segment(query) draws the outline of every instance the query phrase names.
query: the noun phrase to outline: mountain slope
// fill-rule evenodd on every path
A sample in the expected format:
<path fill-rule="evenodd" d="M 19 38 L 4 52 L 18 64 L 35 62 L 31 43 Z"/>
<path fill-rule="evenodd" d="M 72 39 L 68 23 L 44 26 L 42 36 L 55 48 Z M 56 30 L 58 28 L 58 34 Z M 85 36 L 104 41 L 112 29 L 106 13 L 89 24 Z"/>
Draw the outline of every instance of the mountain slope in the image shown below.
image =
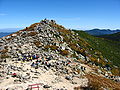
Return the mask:
<path fill-rule="evenodd" d="M 98 50 L 103 53 L 101 54 L 107 58 L 105 59 L 107 59 L 111 60 L 114 64 L 120 66 L 120 59 L 119 61 L 120 55 L 119 57 L 120 53 L 120 42 L 113 41 L 104 39 L 105 38 L 100 38 L 92 36 L 88 34 L 83 31 L 75 31 L 80 34 L 79 35 L 92 45 L 93 48 Z"/>
<path fill-rule="evenodd" d="M 120 43 L 120 32 L 118 32 L 118 33 L 106 35 L 98 36 L 100 37 L 114 41 L 119 41 Z"/>
<path fill-rule="evenodd" d="M 119 88 L 119 84 L 118 87 L 117 87 L 113 85 L 118 83 L 113 81 L 110 79 L 114 79 L 110 76 L 118 76 L 120 73 L 119 68 L 114 66 L 114 65 L 110 60 L 106 60 L 102 53 L 93 47 L 91 43 L 85 40 L 87 39 L 82 37 L 84 36 L 80 36 L 79 32 L 76 33 L 75 31 L 69 30 L 62 26 L 58 24 L 53 20 L 47 20 L 45 19 L 40 22 L 32 24 L 31 26 L 27 27 L 26 28 L 15 33 L 9 35 L 2 38 L 0 38 L 0 71 L 4 73 L 0 73 L 0 78 L 5 77 L 0 84 L 0 89 L 13 87 L 14 86 L 19 89 L 20 87 L 15 83 L 19 83 L 20 86 L 24 89 L 31 89 L 30 87 L 26 87 L 30 85 L 28 84 L 37 85 L 35 84 L 40 85 L 41 89 L 48 88 L 50 88 L 50 90 L 63 89 L 71 90 L 83 88 L 91 89 L 91 85 L 95 87 L 98 87 L 98 84 L 94 85 L 95 84 L 90 82 L 91 75 L 97 78 L 102 78 L 100 79 L 99 79 L 104 85 L 99 87 L 99 89 L 102 88 L 109 89 L 107 88 L 113 89 L 111 88 Z M 119 81 L 119 79 L 115 77 L 114 81 L 115 80 Z M 110 84 L 111 85 L 106 85 L 106 82 Z M 108 81 L 104 82 L 101 80 L 106 80 Z M 5 82 L 6 77 L 8 82 Z"/>
<path fill-rule="evenodd" d="M 94 30 L 90 30 L 84 31 L 91 35 L 97 36 L 109 34 L 113 34 L 119 32 L 120 32 L 120 30 L 116 30 L 104 29 L 92 29 Z"/>

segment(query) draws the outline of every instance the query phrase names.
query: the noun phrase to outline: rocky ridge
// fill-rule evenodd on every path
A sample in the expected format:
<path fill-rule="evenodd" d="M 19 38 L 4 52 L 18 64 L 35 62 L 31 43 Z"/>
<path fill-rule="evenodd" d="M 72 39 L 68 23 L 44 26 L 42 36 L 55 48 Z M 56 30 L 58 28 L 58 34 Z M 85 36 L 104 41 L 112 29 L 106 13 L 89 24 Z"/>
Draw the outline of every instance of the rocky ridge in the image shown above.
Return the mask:
<path fill-rule="evenodd" d="M 44 19 L 46 20 L 43 20 L 39 23 L 32 24 L 31 26 L 12 34 L 2 38 L 0 38 L 0 59 L 1 62 L 0 67 L 0 77 L 2 77 L 0 81 L 0 86 L 3 90 L 8 88 L 8 89 L 12 88 L 16 90 L 16 89 L 20 88 L 22 89 L 33 88 L 29 85 L 33 84 L 32 85 L 37 83 L 41 90 L 48 88 L 51 90 L 70 90 L 74 89 L 76 90 L 79 88 L 87 88 L 89 85 L 89 81 L 87 77 L 85 75 L 91 74 L 94 75 L 98 75 L 102 77 L 106 77 L 107 78 L 114 75 L 110 72 L 111 68 L 109 67 L 104 67 L 104 64 L 107 64 L 111 62 L 107 60 L 106 60 L 99 51 L 94 50 L 84 39 L 80 38 L 78 34 L 71 30 L 68 30 L 62 26 L 57 24 L 54 20 L 50 20 Z M 6 84 L 5 80 L 9 81 Z M 119 81 L 119 79 L 116 80 Z M 100 65 L 97 64 L 99 63 Z M 105 88 L 107 87 L 102 87 Z"/>

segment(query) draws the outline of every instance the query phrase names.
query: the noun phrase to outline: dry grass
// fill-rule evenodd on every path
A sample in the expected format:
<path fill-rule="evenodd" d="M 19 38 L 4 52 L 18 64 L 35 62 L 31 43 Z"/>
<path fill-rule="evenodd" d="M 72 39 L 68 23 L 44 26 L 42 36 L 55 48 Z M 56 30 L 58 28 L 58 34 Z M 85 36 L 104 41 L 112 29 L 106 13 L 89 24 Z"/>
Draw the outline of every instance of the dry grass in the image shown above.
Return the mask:
<path fill-rule="evenodd" d="M 120 76 L 120 68 L 112 68 L 111 73 L 112 71 L 112 75 L 113 74 L 116 76 Z"/>
<path fill-rule="evenodd" d="M 49 47 L 53 50 L 57 50 L 58 48 L 58 46 L 52 45 Z"/>
<path fill-rule="evenodd" d="M 33 28 L 37 26 L 37 25 L 41 23 L 35 23 L 33 24 L 29 27 L 27 28 Z"/>
<path fill-rule="evenodd" d="M 0 51 L 3 55 L 4 54 L 8 52 L 8 50 L 6 49 Z"/>
<path fill-rule="evenodd" d="M 81 48 L 81 49 L 74 43 L 70 43 L 69 46 L 70 48 L 78 53 L 84 53 L 85 49 L 84 51 L 84 48 Z"/>
<path fill-rule="evenodd" d="M 68 30 L 64 29 L 58 29 L 58 32 L 60 32 L 64 34 L 64 35 L 66 34 L 70 34 L 72 33 Z"/>
<path fill-rule="evenodd" d="M 88 87 L 93 89 L 89 89 L 92 90 L 103 90 L 102 87 L 105 88 L 109 88 L 111 90 L 120 90 L 120 83 L 115 82 L 113 81 L 100 76 L 92 75 L 89 74 L 85 76 L 88 78 L 89 82 L 89 86 Z"/>
<path fill-rule="evenodd" d="M 40 41 L 34 41 L 34 44 L 38 47 L 40 47 L 41 44 Z"/>
<path fill-rule="evenodd" d="M 57 50 L 58 48 L 58 46 L 52 45 L 47 45 L 43 48 L 48 49 L 50 48 L 52 50 Z"/>
<path fill-rule="evenodd" d="M 66 34 L 71 34 L 71 31 L 66 29 L 61 25 L 55 24 L 51 24 L 51 27 L 53 27 L 57 29 L 57 31 L 65 35 Z"/>
<path fill-rule="evenodd" d="M 34 36 L 38 34 L 37 32 L 32 32 L 28 33 L 28 36 Z"/>
<path fill-rule="evenodd" d="M 8 58 L 11 57 L 6 54 L 1 54 L 0 58 L 3 59 Z"/>
<path fill-rule="evenodd" d="M 51 24 L 51 27 L 54 27 L 58 29 L 66 29 L 61 25 L 55 24 Z"/>
<path fill-rule="evenodd" d="M 26 29 L 19 30 L 17 33 L 24 31 L 34 31 L 34 27 L 35 27 L 39 24 L 41 23 L 35 23 L 31 25 L 30 26 L 25 28 Z"/>
<path fill-rule="evenodd" d="M 67 50 L 61 50 L 60 53 L 61 55 L 65 56 L 69 54 L 69 51 Z"/>

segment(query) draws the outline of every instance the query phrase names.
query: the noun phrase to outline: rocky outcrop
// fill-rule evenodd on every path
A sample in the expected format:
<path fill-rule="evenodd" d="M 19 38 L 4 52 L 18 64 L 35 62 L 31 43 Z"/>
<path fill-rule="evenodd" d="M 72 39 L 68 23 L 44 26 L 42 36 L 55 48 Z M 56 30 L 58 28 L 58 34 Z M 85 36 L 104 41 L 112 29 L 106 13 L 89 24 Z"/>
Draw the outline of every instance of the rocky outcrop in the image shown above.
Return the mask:
<path fill-rule="evenodd" d="M 0 59 L 1 63 L 0 64 L 0 77 L 3 77 L 0 81 L 0 87 L 8 88 L 12 88 L 14 84 L 15 88 L 20 87 L 25 89 L 30 88 L 35 85 L 33 85 L 29 87 L 29 84 L 33 84 L 36 83 L 37 87 L 45 88 L 49 88 L 52 90 L 62 89 L 63 90 L 71 90 L 75 88 L 73 87 L 87 87 L 88 85 L 88 79 L 83 75 L 89 74 L 93 74 L 98 75 L 105 76 L 105 74 L 112 74 L 111 72 L 106 70 L 106 73 L 101 70 L 105 70 L 95 64 L 101 61 L 105 62 L 104 58 L 102 57 L 100 52 L 96 51 L 92 51 L 93 49 L 87 42 L 78 36 L 78 34 L 71 30 L 66 30 L 63 26 L 59 25 L 53 20 L 49 20 L 45 19 L 46 20 L 43 20 L 39 23 L 32 24 L 31 26 L 2 38 L 0 38 Z M 3 80 L 7 79 L 9 83 L 7 83 Z M 39 83 L 43 83 L 40 85 L 39 87 Z M 17 84 L 21 85 L 19 86 L 15 85 Z M 93 58 L 93 56 L 95 57 L 97 58 Z"/>

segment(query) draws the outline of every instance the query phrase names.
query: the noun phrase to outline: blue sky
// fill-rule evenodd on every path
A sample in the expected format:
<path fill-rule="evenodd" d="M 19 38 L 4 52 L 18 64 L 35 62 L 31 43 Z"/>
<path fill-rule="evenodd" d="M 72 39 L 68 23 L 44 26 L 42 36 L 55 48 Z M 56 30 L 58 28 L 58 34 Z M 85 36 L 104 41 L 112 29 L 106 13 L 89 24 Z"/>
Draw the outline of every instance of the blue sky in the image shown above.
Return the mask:
<path fill-rule="evenodd" d="M 99 28 L 120 29 L 120 0 L 0 0 L 0 29 L 5 28 L 24 28 L 28 26 L 33 23 L 39 22 L 40 20 L 45 18 L 52 19 L 56 20 L 57 22 L 58 23 L 66 27 L 66 28 L 81 29 L 87 30 L 88 29 Z"/>

